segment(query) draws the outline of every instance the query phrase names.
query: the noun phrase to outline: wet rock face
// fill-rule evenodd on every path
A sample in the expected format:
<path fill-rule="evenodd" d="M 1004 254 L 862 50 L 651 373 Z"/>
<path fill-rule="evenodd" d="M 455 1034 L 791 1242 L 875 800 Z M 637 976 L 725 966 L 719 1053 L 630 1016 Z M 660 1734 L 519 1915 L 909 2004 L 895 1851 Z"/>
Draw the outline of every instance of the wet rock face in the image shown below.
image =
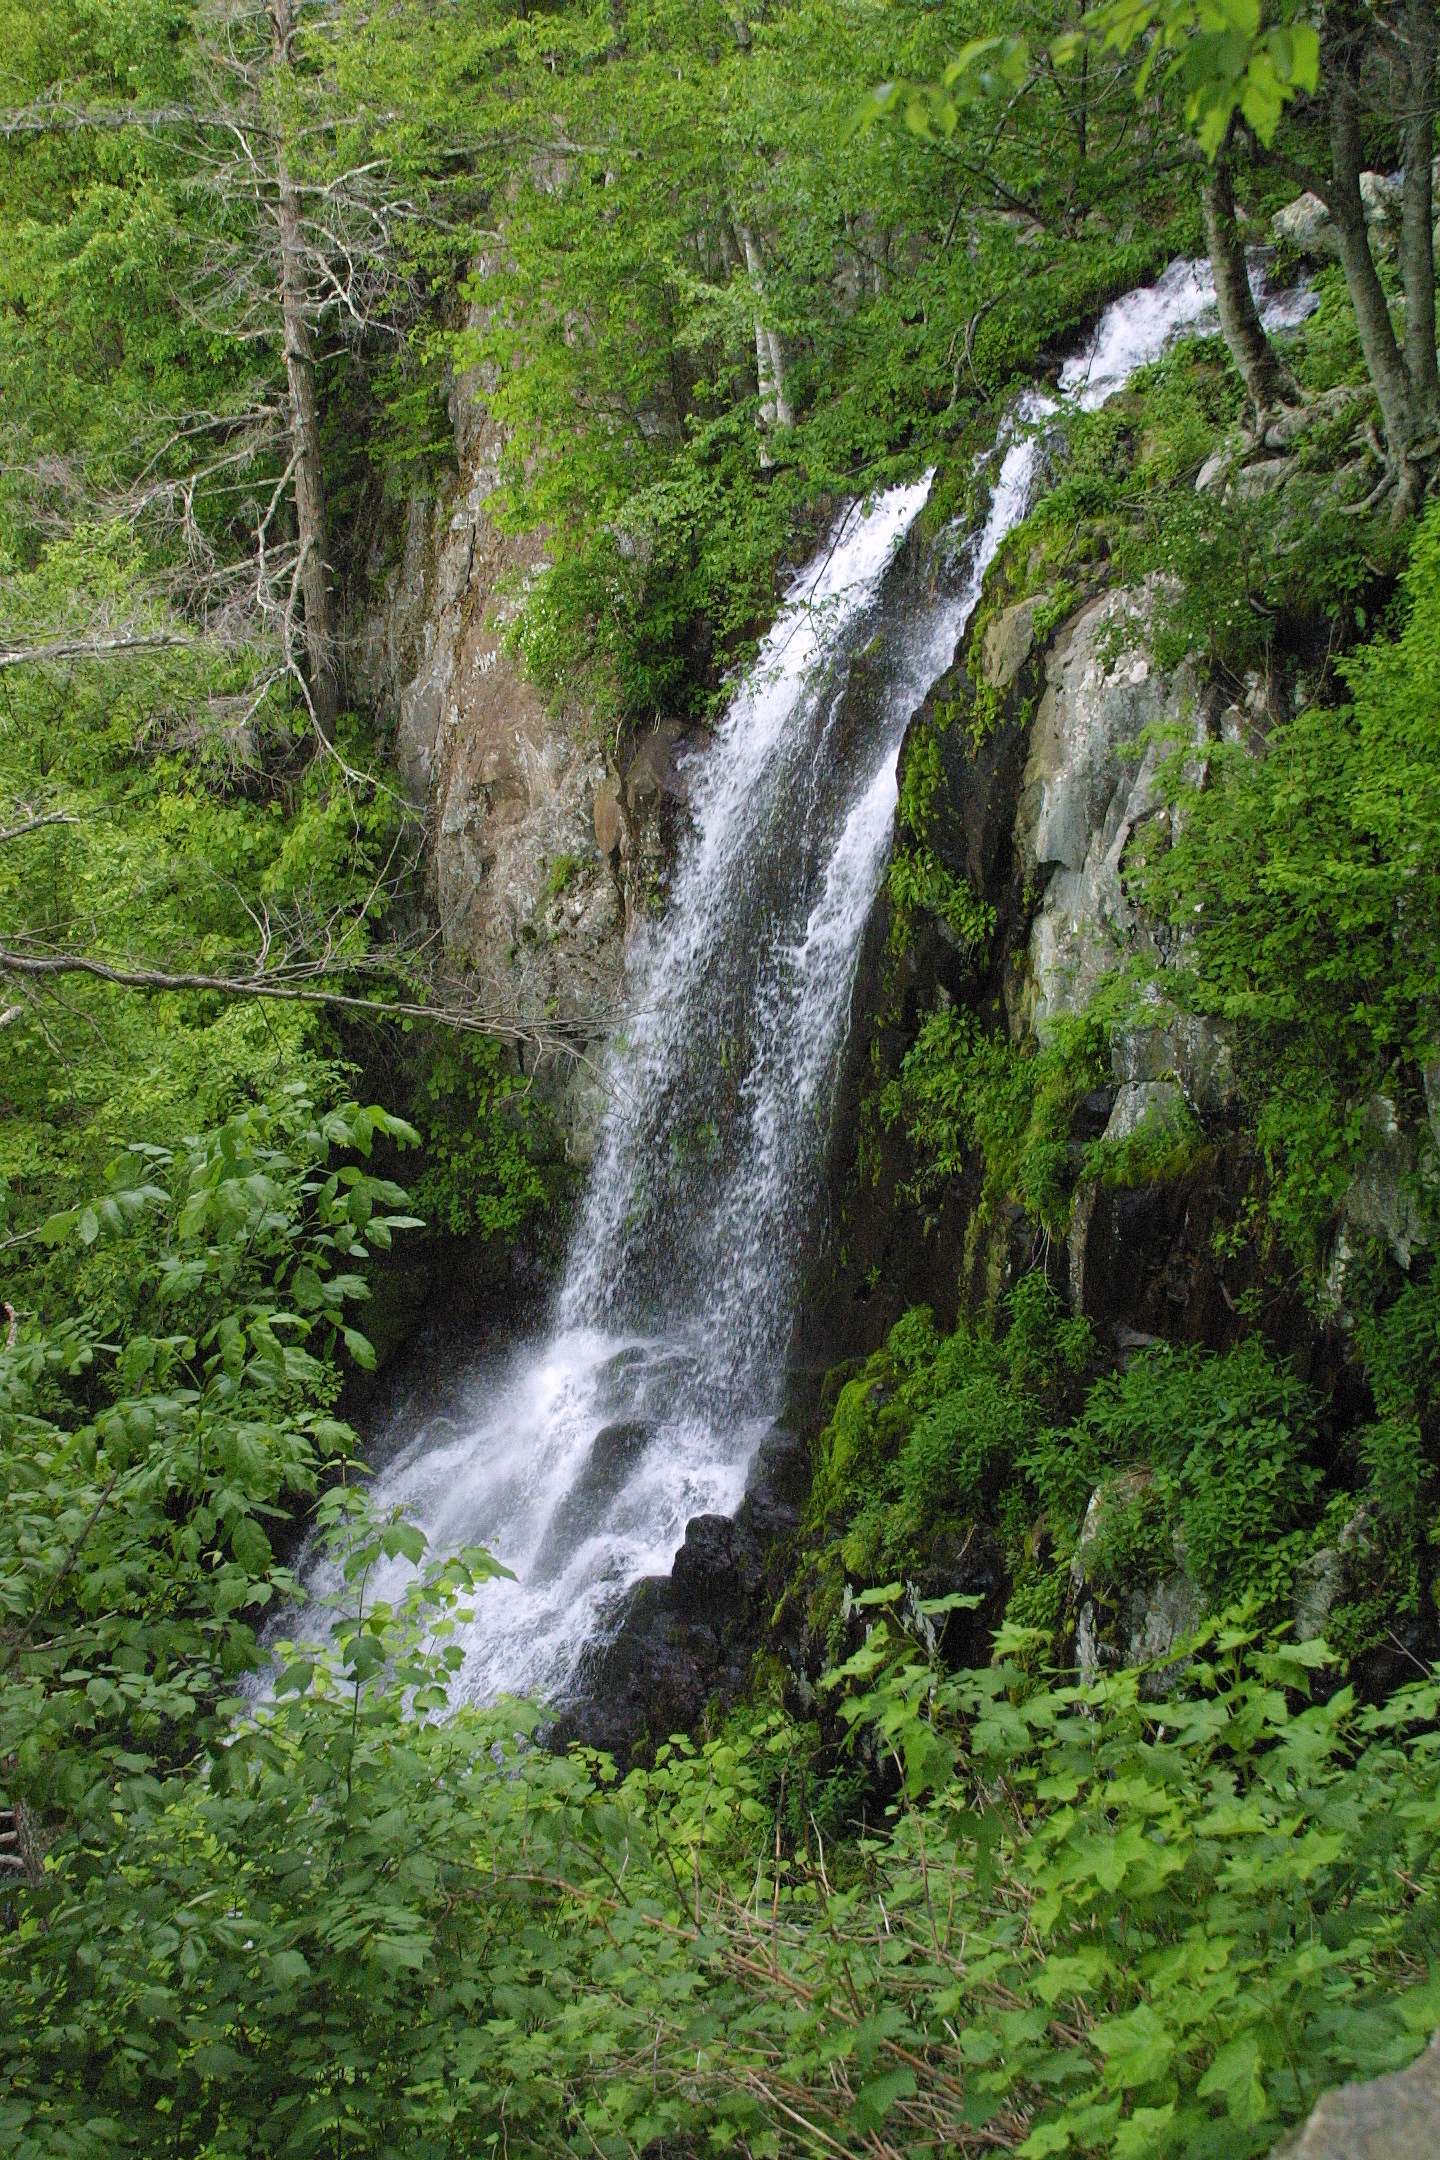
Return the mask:
<path fill-rule="evenodd" d="M 1173 1567 L 1156 1580 L 1117 1595 L 1098 1590 L 1091 1578 L 1096 1550 L 1105 1533 L 1109 1514 L 1117 1508 L 1143 1503 L 1153 1483 L 1153 1472 L 1142 1467 L 1116 1477 L 1093 1494 L 1086 1509 L 1070 1580 L 1070 1594 L 1075 1623 L 1075 1657 L 1082 1680 L 1092 1682 L 1108 1668 L 1140 1666 L 1152 1667 L 1141 1692 L 1153 1698 L 1163 1697 L 1174 1683 L 1174 1651 L 1200 1624 L 1204 1609 L 1201 1593 L 1185 1568 L 1183 1552 L 1175 1551 Z"/>
<path fill-rule="evenodd" d="M 499 480 L 502 442 L 471 377 L 461 379 L 451 396 L 458 470 L 433 500 L 412 500 L 398 535 L 392 525 L 377 534 L 367 570 L 368 600 L 353 643 L 351 665 L 357 688 L 394 730 L 394 759 L 414 802 L 426 810 L 430 829 L 429 885 L 448 956 L 475 984 L 476 1003 L 508 1021 L 576 1021 L 593 1044 L 603 1039 L 618 1001 L 625 912 L 600 834 L 609 775 L 586 712 L 550 713 L 504 646 L 515 594 L 544 563 L 541 539 L 501 533 L 486 508 Z M 566 1125 L 576 1157 L 587 1155 L 600 1110 L 591 1069 L 570 1058 L 544 1059 L 540 1079 Z"/>
<path fill-rule="evenodd" d="M 1126 890 L 1126 856 L 1135 835 L 1145 825 L 1166 815 L 1158 778 L 1165 752 L 1152 743 L 1139 757 L 1130 754 L 1147 728 L 1176 723 L 1203 734 L 1205 712 L 1189 668 L 1161 676 L 1144 648 L 1144 625 L 1159 595 L 1149 587 L 1104 595 L 1081 610 L 1058 634 L 1046 659 L 1044 691 L 1035 717 L 1016 822 L 1017 852 L 1040 896 L 1030 927 L 1027 1008 L 1019 1017 L 1036 1030 L 1059 1016 L 1084 1010 L 1104 974 L 1134 951 L 1155 951 L 1155 938 Z"/>
<path fill-rule="evenodd" d="M 695 1731 L 709 1707 L 733 1700 L 741 1691 L 784 1577 L 783 1542 L 798 1523 L 808 1485 L 809 1449 L 779 1425 L 762 1441 L 751 1468 L 747 1491 L 734 1519 L 710 1514 L 692 1519 L 669 1577 L 645 1579 L 628 1590 L 608 1639 L 591 1654 L 552 1737 L 601 1747 L 624 1762 L 677 1731 Z"/>
<path fill-rule="evenodd" d="M 573 707 L 551 712 L 505 646 L 519 591 L 544 567 L 543 537 L 501 532 L 487 507 L 498 485 L 503 442 L 472 378 L 463 378 L 451 395 L 458 470 L 433 500 L 413 500 L 400 527 L 378 533 L 366 573 L 369 595 L 351 650 L 356 687 L 394 729 L 393 757 L 413 801 L 428 813 L 430 890 L 448 958 L 474 984 L 476 1005 L 513 1024 L 562 1021 L 582 1052 L 599 1050 L 619 1009 L 626 937 L 660 900 L 689 811 L 688 767 L 705 746 L 704 732 L 664 719 L 611 766 L 588 711 Z M 560 1117 L 574 1160 L 589 1159 L 604 1108 L 593 1059 L 542 1051 L 536 1079 Z"/>
<path fill-rule="evenodd" d="M 655 1435 L 655 1427 L 645 1420 L 632 1418 L 607 1425 L 596 1435 L 587 1464 L 554 1515 L 530 1570 L 540 1580 L 556 1575 L 581 1544 L 608 1503 L 616 1497 L 639 1464 Z"/>
<path fill-rule="evenodd" d="M 1184 940 L 1143 913 L 1132 892 L 1132 849 L 1169 825 L 1160 783 L 1161 748 L 1140 745 L 1151 726 L 1180 724 L 1199 742 L 1243 729 L 1263 738 L 1269 712 L 1222 708 L 1187 669 L 1162 674 L 1145 648 L 1148 625 L 1162 594 L 1154 584 L 1092 597 L 1047 642 L 1036 634 L 1045 596 L 1003 608 L 936 691 L 915 726 L 938 754 L 940 776 L 925 837 L 945 869 L 994 912 L 994 929 L 985 952 L 958 954 L 930 924 L 917 922 L 898 957 L 887 951 L 884 902 L 862 963 L 856 1011 L 877 1021 L 857 1030 L 849 1055 L 855 1076 L 836 1155 L 841 1178 L 863 1128 L 873 1177 L 850 1190 L 835 1212 L 845 1219 L 848 1272 L 832 1271 L 812 1302 L 810 1332 L 832 1361 L 872 1349 L 905 1304 L 930 1303 L 943 1319 L 994 1296 L 1037 1258 L 1038 1235 L 1018 1212 L 994 1211 L 978 1237 L 979 1162 L 928 1203 L 922 1227 L 902 1191 L 912 1169 L 901 1133 L 865 1124 L 865 1086 L 893 1075 L 925 1016 L 947 1000 L 1018 1044 L 1083 1011 L 1110 970 L 1138 957 L 1160 970 L 1184 960 Z M 1223 1346 L 1236 1324 L 1210 1248 L 1213 1231 L 1235 1202 L 1251 1170 L 1237 1143 L 1231 1046 L 1223 1026 L 1170 1011 L 1157 988 L 1111 1039 L 1111 1083 L 1080 1103 L 1069 1139 L 1076 1173 L 1094 1142 L 1120 1145 L 1159 1117 L 1196 1136 L 1194 1167 L 1176 1166 L 1163 1182 L 1081 1186 L 1067 1251 L 1051 1256 L 1056 1285 L 1108 1334 L 1117 1326 Z M 939 706 L 965 711 L 978 700 L 970 669 L 998 704 L 978 742 L 962 720 L 935 726 Z M 869 1298 L 864 1278 L 880 1276 L 886 1293 Z"/>
<path fill-rule="evenodd" d="M 603 821 L 608 842 L 607 858 L 620 895 L 627 932 L 661 905 L 681 840 L 688 826 L 693 769 L 708 739 L 703 732 L 672 719 L 663 719 L 630 751 L 620 778 L 603 801 L 597 798 L 597 836 Z"/>
<path fill-rule="evenodd" d="M 1327 1270 L 1326 1293 L 1331 1313 L 1348 1327 L 1350 1279 L 1372 1244 L 1386 1246 L 1399 1268 L 1408 1273 L 1415 1257 L 1429 1247 L 1429 1234 L 1425 1213 L 1416 1196 L 1424 1174 L 1435 1124 L 1432 1110 L 1419 1131 L 1403 1125 L 1395 1101 L 1377 1095 L 1365 1106 L 1364 1119 L 1369 1145 L 1368 1160 L 1352 1181 L 1340 1206 L 1340 1220 Z"/>

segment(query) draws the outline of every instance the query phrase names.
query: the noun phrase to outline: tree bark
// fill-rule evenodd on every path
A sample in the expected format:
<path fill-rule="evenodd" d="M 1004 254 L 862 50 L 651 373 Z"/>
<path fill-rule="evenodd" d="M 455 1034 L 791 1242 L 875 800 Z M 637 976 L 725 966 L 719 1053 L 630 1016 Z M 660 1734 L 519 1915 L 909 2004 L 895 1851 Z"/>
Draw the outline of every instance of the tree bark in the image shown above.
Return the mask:
<path fill-rule="evenodd" d="M 317 730 L 327 743 L 332 742 L 340 705 L 333 587 L 329 562 L 329 536 L 314 352 L 306 304 L 305 254 L 301 208 L 282 138 L 277 149 L 277 222 L 279 243 L 282 328 L 289 408 L 289 424 L 299 560 L 298 583 L 302 611 L 306 685 Z M 273 60 L 279 71 L 292 66 L 295 28 L 293 0 L 270 0 Z"/>
<path fill-rule="evenodd" d="M 755 319 L 755 343 L 762 437 L 768 437 L 775 427 L 793 426 L 794 415 L 787 393 L 783 350 L 778 338 L 765 321 L 762 312 L 757 312 Z M 762 257 L 749 226 L 740 225 L 737 230 L 747 270 L 762 308 L 764 286 Z M 762 457 L 769 464 L 770 455 L 762 440 Z"/>
<path fill-rule="evenodd" d="M 594 1021 L 553 1018 L 531 1023 L 486 1013 L 469 1006 L 427 1004 L 413 999 L 362 996 L 334 990 L 315 980 L 298 981 L 273 972 L 230 977 L 201 972 L 118 965 L 76 952 L 29 952 L 0 947 L 0 976 L 47 981 L 78 974 L 123 989 L 156 994 L 200 992 L 246 1001 L 287 1002 L 367 1014 L 382 1019 L 406 1018 L 464 1033 L 475 1033 L 562 1049 L 591 1034 Z"/>
<path fill-rule="evenodd" d="M 199 641 L 191 636 L 177 633 L 125 633 L 121 632 L 54 641 L 27 647 L 0 648 L 0 669 L 18 666 L 55 664 L 79 660 L 105 659 L 117 654 L 193 647 Z"/>
<path fill-rule="evenodd" d="M 1406 103 L 1403 134 L 1403 178 L 1400 266 L 1405 302 L 1404 356 L 1422 430 L 1428 437 L 1440 432 L 1440 374 L 1437 370 L 1437 333 L 1432 161 L 1434 156 L 1437 83 L 1437 21 L 1435 0 L 1408 0 L 1400 32 L 1405 48 Z"/>
<path fill-rule="evenodd" d="M 1203 186 L 1203 204 L 1206 233 L 1223 339 L 1244 384 L 1261 432 L 1266 418 L 1279 407 L 1300 403 L 1300 392 L 1292 374 L 1273 349 L 1256 307 L 1236 218 L 1232 172 L 1223 152 L 1207 171 Z"/>
<path fill-rule="evenodd" d="M 1379 402 L 1386 444 L 1400 491 L 1401 508 L 1413 507 L 1425 482 L 1413 456 L 1423 431 L 1408 369 L 1398 341 L 1371 249 L 1360 182 L 1363 165 L 1363 145 L 1356 89 L 1348 55 L 1338 61 L 1330 104 L 1331 171 L 1328 198 L 1341 264 L 1355 316 L 1363 356 Z"/>

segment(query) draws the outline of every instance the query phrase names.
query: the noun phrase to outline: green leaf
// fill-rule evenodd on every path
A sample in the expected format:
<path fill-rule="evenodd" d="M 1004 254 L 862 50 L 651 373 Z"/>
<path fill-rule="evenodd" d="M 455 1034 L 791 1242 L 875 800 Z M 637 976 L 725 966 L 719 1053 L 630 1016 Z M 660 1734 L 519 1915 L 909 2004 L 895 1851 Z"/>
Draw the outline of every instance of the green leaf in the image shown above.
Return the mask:
<path fill-rule="evenodd" d="M 1217 2052 L 1209 2069 L 1198 2083 L 1196 2090 L 1201 2097 L 1223 2096 L 1228 2115 L 1241 2124 L 1255 2124 L 1264 2120 L 1267 2109 L 1266 2093 L 1261 2073 L 1263 2057 L 1259 2037 L 1251 2031 L 1234 2037 Z"/>
<path fill-rule="evenodd" d="M 1176 2110 L 1173 2100 L 1158 2108 L 1138 2108 L 1116 2128 L 1113 2151 L 1116 2160 L 1154 2160 L 1154 2156 L 1161 2147 L 1160 2140 L 1174 2119 Z"/>
<path fill-rule="evenodd" d="M 341 1331 L 346 1348 L 353 1359 L 363 1370 L 374 1371 L 377 1365 L 377 1355 L 369 1339 L 358 1330 L 346 1325 Z"/>
<path fill-rule="evenodd" d="M 402 1520 L 386 1526 L 381 1539 L 382 1552 L 388 1557 L 403 1557 L 413 1564 L 421 1561 L 428 1542 L 424 1533 L 414 1524 Z"/>
<path fill-rule="evenodd" d="M 853 2118 L 857 2127 L 865 2131 L 878 2129 L 889 2110 L 897 2100 L 910 2097 L 918 2090 L 915 2075 L 908 2069 L 901 2067 L 886 2072 L 862 2085 L 856 2097 Z"/>

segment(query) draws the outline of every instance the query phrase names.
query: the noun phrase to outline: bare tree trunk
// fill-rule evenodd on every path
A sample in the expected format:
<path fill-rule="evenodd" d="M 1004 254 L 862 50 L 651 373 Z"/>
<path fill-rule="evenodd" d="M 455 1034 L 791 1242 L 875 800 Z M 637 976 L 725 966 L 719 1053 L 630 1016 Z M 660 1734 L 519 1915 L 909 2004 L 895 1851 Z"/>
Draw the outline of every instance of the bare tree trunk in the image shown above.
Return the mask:
<path fill-rule="evenodd" d="M 1331 171 L 1328 196 L 1338 252 L 1355 315 L 1363 357 L 1380 405 L 1382 424 L 1400 495 L 1398 507 L 1402 512 L 1414 507 L 1424 486 L 1424 474 L 1413 456 L 1424 434 L 1411 377 L 1397 339 L 1370 245 L 1360 181 L 1363 164 L 1363 146 L 1356 89 L 1346 55 L 1337 64 L 1330 106 Z"/>
<path fill-rule="evenodd" d="M 1431 437 L 1440 431 L 1440 374 L 1437 370 L 1437 331 L 1432 160 L 1434 156 L 1437 85 L 1437 21 L 1435 0 L 1408 0 L 1401 31 L 1406 51 L 1406 105 L 1403 138 L 1403 180 L 1400 267 L 1405 300 L 1404 356 L 1423 432 Z"/>
<path fill-rule="evenodd" d="M 288 397 L 299 560 L 298 581 L 302 608 L 307 687 L 317 728 L 327 742 L 332 740 L 340 708 L 334 601 L 328 557 L 329 539 L 313 342 L 306 310 L 305 256 L 300 204 L 282 142 L 277 151 L 277 217 L 280 258 L 282 326 Z M 295 29 L 293 0 L 270 0 L 274 63 L 280 70 L 290 67 Z"/>
<path fill-rule="evenodd" d="M 792 427 L 794 416 L 787 392 L 783 349 L 779 339 L 764 320 L 763 313 L 757 311 L 755 319 L 755 343 L 762 437 L 769 435 L 775 427 Z M 749 227 L 741 224 L 736 228 L 747 270 L 762 310 L 764 285 L 762 260 L 758 246 Z M 771 461 L 768 448 L 762 440 L 762 458 L 767 464 Z"/>
<path fill-rule="evenodd" d="M 1293 376 L 1273 349 L 1256 307 L 1236 218 L 1232 171 L 1223 152 L 1206 172 L 1202 189 L 1206 233 L 1222 334 L 1231 357 L 1243 381 L 1260 430 L 1277 407 L 1299 404 L 1301 395 Z"/>

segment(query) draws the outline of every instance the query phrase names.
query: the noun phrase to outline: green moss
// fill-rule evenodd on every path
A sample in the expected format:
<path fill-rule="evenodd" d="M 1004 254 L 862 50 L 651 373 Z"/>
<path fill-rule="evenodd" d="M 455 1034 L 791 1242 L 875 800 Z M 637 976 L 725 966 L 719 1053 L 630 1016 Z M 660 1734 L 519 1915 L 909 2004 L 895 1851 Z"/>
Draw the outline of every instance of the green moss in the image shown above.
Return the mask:
<path fill-rule="evenodd" d="M 1119 1140 L 1092 1142 L 1085 1152 L 1080 1173 L 1081 1180 L 1116 1189 L 1134 1189 L 1177 1182 L 1214 1161 L 1215 1151 L 1188 1105 L 1178 1102 L 1149 1108 L 1136 1130 Z"/>
<path fill-rule="evenodd" d="M 542 890 L 542 904 L 548 905 L 565 893 L 575 881 L 584 867 L 582 858 L 574 853 L 563 852 L 550 861 Z"/>

